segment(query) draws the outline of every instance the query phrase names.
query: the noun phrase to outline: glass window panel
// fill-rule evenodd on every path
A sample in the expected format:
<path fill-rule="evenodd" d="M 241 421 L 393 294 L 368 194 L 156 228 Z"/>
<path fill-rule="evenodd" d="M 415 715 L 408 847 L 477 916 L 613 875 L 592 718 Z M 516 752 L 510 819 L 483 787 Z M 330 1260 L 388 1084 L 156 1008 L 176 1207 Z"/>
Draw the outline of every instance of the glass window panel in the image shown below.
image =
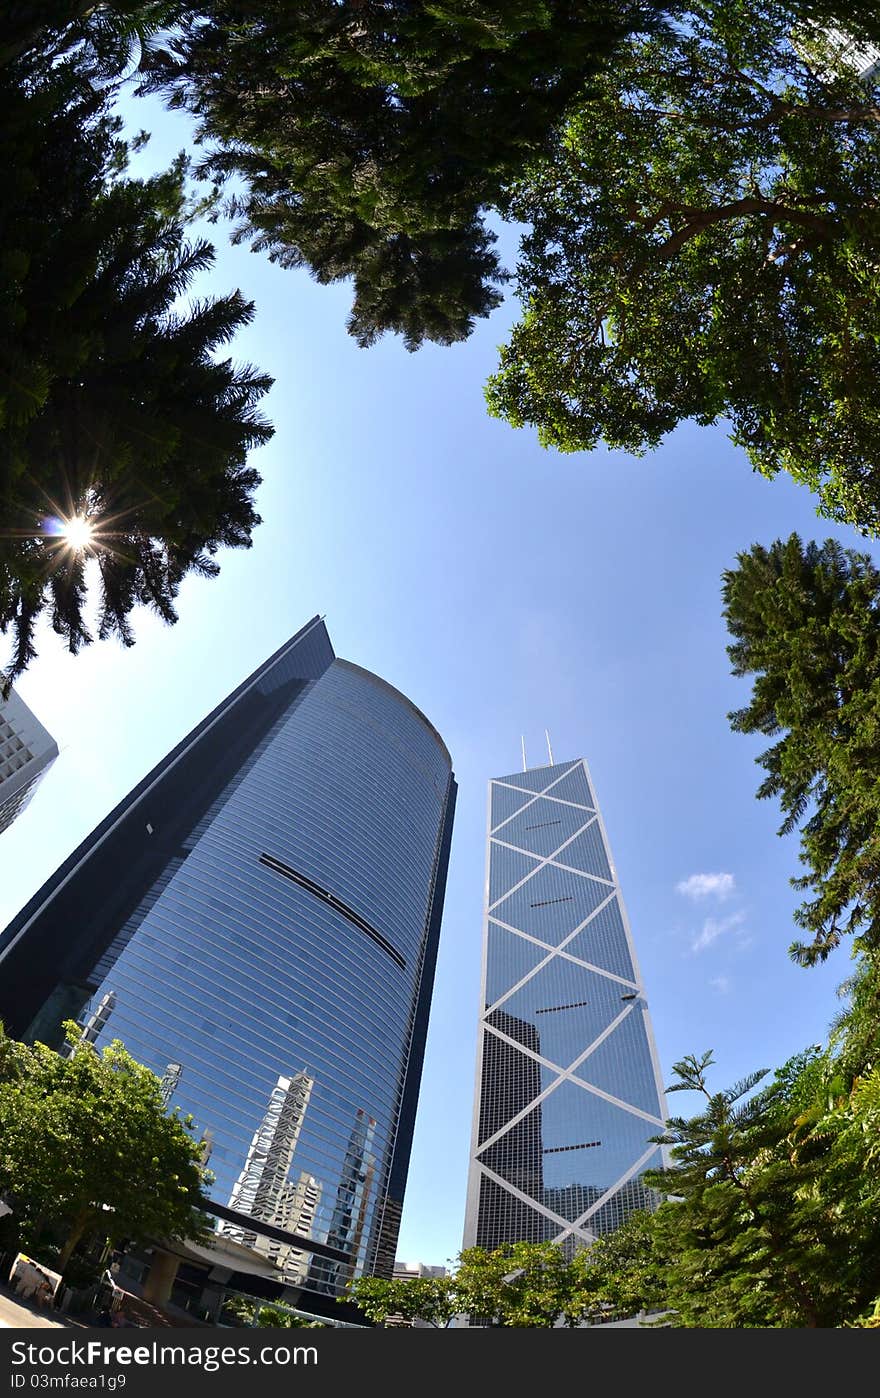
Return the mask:
<path fill-rule="evenodd" d="M 576 762 L 559 764 L 553 767 L 546 766 L 529 768 L 526 772 L 517 772 L 505 777 L 497 779 L 517 788 L 534 793 L 541 791 L 561 777 L 565 780 L 565 774 L 580 765 Z"/>
<path fill-rule="evenodd" d="M 576 1077 L 662 1119 L 662 1113 L 644 1021 L 644 1007 L 636 1004 L 632 1011 L 590 1055 L 576 1071 Z"/>
<path fill-rule="evenodd" d="M 630 981 L 634 980 L 634 972 L 627 939 L 617 899 L 615 896 L 592 917 L 585 927 L 571 941 L 567 942 L 564 949 L 566 953 L 609 971 Z"/>
<path fill-rule="evenodd" d="M 489 901 L 490 907 L 537 867 L 539 861 L 537 856 L 517 852 L 493 841 L 491 847 L 489 891 Z"/>
<path fill-rule="evenodd" d="M 517 847 L 544 857 L 550 856 L 561 845 L 580 830 L 592 817 L 591 813 L 578 807 L 564 805 L 540 798 L 512 820 L 497 834 L 497 838 Z M 574 861 L 566 857 L 563 862 L 570 863 Z"/>
<path fill-rule="evenodd" d="M 490 921 L 488 928 L 488 947 L 486 977 L 486 1005 L 491 1005 L 503 994 L 514 986 L 520 979 L 548 956 L 548 949 L 496 925 Z"/>
<path fill-rule="evenodd" d="M 612 876 L 598 820 L 594 820 L 590 825 L 560 851 L 557 857 L 560 862 L 610 881 Z"/>
<path fill-rule="evenodd" d="M 492 1249 L 505 1242 L 527 1241 L 537 1243 L 548 1241 L 558 1229 L 543 1213 L 528 1205 L 484 1174 L 480 1183 L 480 1222 L 478 1229 L 476 1246 Z"/>
<path fill-rule="evenodd" d="M 568 774 L 564 776 L 563 780 L 553 785 L 548 794 L 561 800 L 572 801 L 594 808 L 596 804 L 582 763 L 578 762 L 571 765 Z"/>
<path fill-rule="evenodd" d="M 501 1009 L 534 1027 L 535 1043 L 528 1046 L 566 1069 L 622 1012 L 627 1004 L 620 997 L 629 992 L 626 986 L 561 957 L 554 957 L 513 994 L 503 1001 Z"/>
<path fill-rule="evenodd" d="M 513 815 L 528 805 L 532 798 L 528 792 L 512 789 L 508 786 L 493 781 L 491 788 L 490 824 L 493 829 Z"/>
<path fill-rule="evenodd" d="M 555 947 L 567 937 L 608 897 L 610 890 L 607 884 L 549 865 L 544 865 L 518 889 L 500 901 L 493 910 L 494 917 L 534 936 Z"/>

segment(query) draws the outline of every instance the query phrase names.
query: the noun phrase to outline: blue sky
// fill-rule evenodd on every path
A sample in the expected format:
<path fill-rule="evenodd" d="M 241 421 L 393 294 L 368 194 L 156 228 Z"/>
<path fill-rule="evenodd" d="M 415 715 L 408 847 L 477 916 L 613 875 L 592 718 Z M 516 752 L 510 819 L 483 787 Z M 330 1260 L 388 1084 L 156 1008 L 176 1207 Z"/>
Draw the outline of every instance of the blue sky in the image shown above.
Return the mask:
<path fill-rule="evenodd" d="M 632 925 L 665 1078 L 681 1055 L 715 1048 L 718 1087 L 822 1039 L 838 1004 L 834 988 L 850 971 L 846 950 L 811 972 L 789 962 L 798 843 L 777 838 L 778 810 L 754 799 L 761 743 L 730 733 L 725 714 L 745 701 L 749 687 L 729 674 L 719 577 L 741 549 L 793 531 L 864 548 L 856 533 L 817 520 L 812 496 L 785 480 L 765 482 L 720 431 L 683 426 L 659 451 L 642 460 L 604 451 L 566 456 L 542 451 L 530 430 L 516 432 L 486 415 L 481 389 L 517 307 L 508 302 L 462 346 L 409 353 L 390 338 L 363 352 L 344 333 L 350 297 L 346 287 L 322 288 L 224 240 L 217 230 L 218 263 L 198 291 L 241 289 L 258 306 L 255 321 L 235 342 L 234 352 L 276 376 L 267 407 L 277 434 L 254 458 L 265 479 L 257 500 L 264 519 L 250 551 L 222 554 L 220 579 L 185 583 L 176 628 L 139 615 L 134 650 L 103 642 L 72 659 L 49 632 L 19 691 L 58 740 L 62 753 L 26 812 L 0 840 L 0 927 L 10 918 L 81 839 L 169 748 L 312 614 L 324 613 L 337 654 L 373 670 L 407 693 L 441 731 L 452 753 L 460 791 L 432 1016 L 398 1256 L 438 1264 L 454 1257 L 461 1245 L 471 1120 L 478 1005 L 487 781 L 519 767 L 521 734 L 533 766 L 546 762 L 545 727 L 557 762 L 585 755 L 591 768 Z M 188 139 L 185 126 L 152 103 L 136 106 L 135 122 L 157 132 L 145 159 L 160 163 Z"/>

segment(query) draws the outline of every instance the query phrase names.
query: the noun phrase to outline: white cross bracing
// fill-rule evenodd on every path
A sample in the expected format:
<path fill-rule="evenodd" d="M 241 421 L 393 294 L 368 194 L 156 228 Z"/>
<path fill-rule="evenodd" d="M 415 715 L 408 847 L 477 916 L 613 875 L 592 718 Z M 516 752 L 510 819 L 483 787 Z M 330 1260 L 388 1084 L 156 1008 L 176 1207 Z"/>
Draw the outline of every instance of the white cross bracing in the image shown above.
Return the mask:
<path fill-rule="evenodd" d="M 590 1059 L 632 1014 L 645 1013 L 644 999 L 629 928 L 600 814 L 596 805 L 558 794 L 557 788 L 575 773 L 583 773 L 586 792 L 593 803 L 592 788 L 585 762 L 578 761 L 555 773 L 540 791 L 519 785 L 516 776 L 490 782 L 490 796 L 496 787 L 527 798 L 522 805 L 489 828 L 490 849 L 503 849 L 535 861 L 530 869 L 490 902 L 487 894 L 486 937 L 490 925 L 546 955 L 487 1004 L 481 1018 L 481 1030 L 541 1067 L 544 1086 L 529 1102 L 484 1139 L 475 1143 L 468 1211 L 470 1217 L 477 1202 L 481 1174 L 544 1218 L 558 1230 L 552 1241 L 590 1244 L 596 1236 L 588 1221 L 657 1155 L 657 1146 L 651 1142 L 640 1148 L 625 1169 L 579 1217 L 570 1221 L 493 1169 L 479 1157 L 566 1083 L 645 1123 L 645 1140 L 663 1130 L 665 1106 L 656 1053 L 649 1027 L 647 1041 L 657 1093 L 657 1112 L 652 1112 L 589 1080 Z M 568 963 L 621 988 L 632 997 L 570 1062 L 559 1063 L 504 1032 L 499 1025 L 488 1021 L 554 962 Z M 543 870 L 554 869 L 587 881 L 601 897 L 597 905 L 559 940 L 546 941 L 532 929 L 517 926 L 503 906 Z M 572 944 L 605 912 L 617 908 L 633 975 L 627 976 L 571 950 Z M 578 822 L 550 852 L 539 854 L 527 848 L 521 831 L 511 837 L 507 829 L 528 810 L 532 816 L 544 809 Z M 565 858 L 566 849 L 593 827 L 612 877 L 579 867 Z"/>

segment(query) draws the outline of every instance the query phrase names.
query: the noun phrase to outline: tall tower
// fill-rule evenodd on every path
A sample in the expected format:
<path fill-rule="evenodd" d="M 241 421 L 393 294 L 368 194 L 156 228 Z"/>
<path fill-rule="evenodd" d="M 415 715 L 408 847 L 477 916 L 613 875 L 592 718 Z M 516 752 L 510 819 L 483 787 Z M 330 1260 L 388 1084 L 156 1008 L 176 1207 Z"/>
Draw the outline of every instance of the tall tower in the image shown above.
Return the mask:
<path fill-rule="evenodd" d="M 11 689 L 6 699 L 0 695 L 0 833 L 10 826 L 31 799 L 39 782 L 58 754 L 57 744 L 20 697 Z"/>
<path fill-rule="evenodd" d="M 57 1043 L 61 1019 L 79 1015 L 98 1047 L 116 1036 L 160 1077 L 170 1105 L 189 1115 L 210 1156 L 212 1205 L 223 1234 L 252 1248 L 257 1272 L 276 1265 L 280 1287 L 293 1276 L 338 1314 L 334 1296 L 353 1275 L 391 1272 L 409 1159 L 437 950 L 456 789 L 449 755 L 439 734 L 410 700 L 377 676 L 334 656 L 323 622 L 316 617 L 224 701 L 105 820 L 0 935 L 0 1014 L 12 1034 Z"/>
<path fill-rule="evenodd" d="M 231 1192 L 228 1203 L 229 1208 L 252 1218 L 275 1224 L 282 1223 L 289 1182 L 290 1169 L 314 1082 L 304 1071 L 291 1076 L 280 1076 L 272 1090 L 266 1111 L 252 1139 L 243 1168 Z M 240 1226 L 225 1223 L 219 1231 L 267 1254 L 278 1249 L 277 1241 L 260 1238 L 251 1230 L 243 1233 Z"/>
<path fill-rule="evenodd" d="M 586 763 L 578 760 L 519 772 L 490 782 L 486 899 L 476 1093 L 464 1245 L 491 1248 L 513 1241 L 555 1241 L 572 1250 L 619 1226 L 632 1210 L 655 1208 L 659 1198 L 640 1181 L 645 1170 L 661 1166 L 661 1148 L 649 1140 L 664 1129 L 665 1105 L 657 1055 L 625 909 Z"/>

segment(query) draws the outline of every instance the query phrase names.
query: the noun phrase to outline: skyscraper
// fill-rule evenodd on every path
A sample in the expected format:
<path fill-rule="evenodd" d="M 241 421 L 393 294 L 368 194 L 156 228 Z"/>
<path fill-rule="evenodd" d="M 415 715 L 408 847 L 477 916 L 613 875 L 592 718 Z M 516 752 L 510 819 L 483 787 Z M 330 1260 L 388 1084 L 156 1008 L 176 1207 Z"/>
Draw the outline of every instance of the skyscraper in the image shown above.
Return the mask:
<path fill-rule="evenodd" d="M 267 1258 L 277 1264 L 280 1283 L 293 1274 L 329 1303 L 352 1274 L 391 1273 L 410 1150 L 438 941 L 456 787 L 448 752 L 434 728 L 407 698 L 375 675 L 334 656 L 324 624 L 316 617 L 250 677 L 167 757 L 69 858 L 0 937 L 0 1014 L 14 1034 L 56 1042 L 63 1017 L 78 1014 L 99 1046 L 116 1036 L 161 1078 L 168 1104 L 194 1116 L 194 1131 L 208 1143 L 219 1234 L 250 1245 L 264 1273 Z"/>
<path fill-rule="evenodd" d="M 640 1181 L 645 1170 L 661 1166 L 661 1149 L 649 1140 L 664 1127 L 665 1106 L 655 1046 L 625 910 L 586 763 L 580 760 L 519 772 L 490 782 L 487 890 L 475 1109 L 464 1245 L 492 1248 L 513 1241 L 555 1241 L 572 1250 L 617 1227 L 634 1208 L 654 1208 L 659 1198 Z"/>
<path fill-rule="evenodd" d="M 40 780 L 58 755 L 57 744 L 20 697 L 12 689 L 6 699 L 0 698 L 0 833 L 10 826 L 31 799 Z"/>

